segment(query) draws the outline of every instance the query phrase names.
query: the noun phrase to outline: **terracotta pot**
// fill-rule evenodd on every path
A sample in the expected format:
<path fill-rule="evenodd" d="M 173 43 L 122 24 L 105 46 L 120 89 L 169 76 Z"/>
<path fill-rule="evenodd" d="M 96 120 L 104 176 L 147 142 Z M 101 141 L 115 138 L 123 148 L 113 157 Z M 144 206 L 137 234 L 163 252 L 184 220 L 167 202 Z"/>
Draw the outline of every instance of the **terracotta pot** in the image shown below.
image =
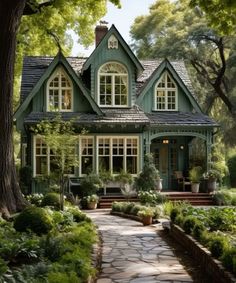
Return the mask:
<path fill-rule="evenodd" d="M 146 215 L 148 216 L 142 216 L 142 221 L 144 226 L 151 225 L 152 223 L 152 216 Z"/>
<path fill-rule="evenodd" d="M 97 202 L 89 202 L 87 203 L 88 209 L 96 209 L 97 207 Z"/>

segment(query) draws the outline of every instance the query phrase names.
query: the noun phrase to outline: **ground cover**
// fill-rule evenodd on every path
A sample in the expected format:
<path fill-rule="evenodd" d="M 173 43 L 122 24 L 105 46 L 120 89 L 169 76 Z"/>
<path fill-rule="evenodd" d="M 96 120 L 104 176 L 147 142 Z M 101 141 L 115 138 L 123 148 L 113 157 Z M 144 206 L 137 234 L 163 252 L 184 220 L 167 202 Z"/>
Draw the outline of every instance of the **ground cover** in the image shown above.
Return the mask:
<path fill-rule="evenodd" d="M 67 205 L 64 211 L 58 210 L 57 195 L 52 195 L 49 201 L 55 200 L 55 205 L 40 207 L 32 204 L 25 210 L 12 218 L 12 222 L 0 219 L 0 282 L 13 283 L 15 282 L 20 283 L 42 283 L 46 282 L 51 283 L 77 283 L 88 282 L 89 278 L 93 277 L 96 271 L 91 261 L 92 246 L 97 240 L 96 230 L 90 219 L 75 206 Z M 42 204 L 42 196 L 31 197 L 33 203 Z"/>

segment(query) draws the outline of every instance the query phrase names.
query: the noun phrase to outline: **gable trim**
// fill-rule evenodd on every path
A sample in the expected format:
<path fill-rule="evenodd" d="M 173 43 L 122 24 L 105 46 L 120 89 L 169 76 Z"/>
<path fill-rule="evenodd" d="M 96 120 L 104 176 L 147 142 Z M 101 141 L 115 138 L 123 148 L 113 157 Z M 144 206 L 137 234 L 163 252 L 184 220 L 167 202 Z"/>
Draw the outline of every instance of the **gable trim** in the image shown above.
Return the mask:
<path fill-rule="evenodd" d="M 98 45 L 94 50 L 90 56 L 84 64 L 82 70 L 82 72 L 89 68 L 94 57 L 96 57 L 97 53 L 98 53 L 100 48 L 101 48 L 101 43 L 105 41 L 108 41 L 111 36 L 114 35 L 117 39 L 119 43 L 124 49 L 126 53 L 127 53 L 131 60 L 133 62 L 137 69 L 137 74 L 140 74 L 144 69 L 142 65 L 130 48 L 119 32 L 113 24 L 106 34 L 102 39 Z"/>
<path fill-rule="evenodd" d="M 165 59 L 156 69 L 148 80 L 143 87 L 138 98 L 137 99 L 137 104 L 141 105 L 140 104 L 149 88 L 154 84 L 157 79 L 159 79 L 162 74 L 165 70 L 168 71 L 173 78 L 188 97 L 192 105 L 197 112 L 202 113 L 202 111 L 199 105 L 194 97 L 188 88 L 182 80 L 168 59 Z"/>
<path fill-rule="evenodd" d="M 14 114 L 14 119 L 18 119 L 20 116 L 26 109 L 30 103 L 33 98 L 39 90 L 43 83 L 50 77 L 57 66 L 61 63 L 62 65 L 75 82 L 79 87 L 81 90 L 84 96 L 86 97 L 94 111 L 99 115 L 103 115 L 102 111 L 101 110 L 91 96 L 90 96 L 88 91 L 81 80 L 76 74 L 75 72 L 62 53 L 59 51 L 44 73 L 35 85 L 29 94 L 18 108 Z"/>

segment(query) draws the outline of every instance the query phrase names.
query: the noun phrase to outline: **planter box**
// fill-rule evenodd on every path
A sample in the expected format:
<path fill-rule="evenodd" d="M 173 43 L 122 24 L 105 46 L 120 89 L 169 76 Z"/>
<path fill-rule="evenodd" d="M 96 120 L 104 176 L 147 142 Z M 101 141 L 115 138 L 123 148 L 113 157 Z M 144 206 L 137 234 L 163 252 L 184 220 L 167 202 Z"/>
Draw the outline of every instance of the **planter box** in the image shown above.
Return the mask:
<path fill-rule="evenodd" d="M 171 235 L 180 244 L 187 250 L 202 267 L 203 271 L 204 272 L 208 273 L 210 276 L 214 278 L 214 283 L 234 283 L 236 282 L 236 278 L 229 272 L 224 268 L 219 260 L 214 259 L 211 255 L 210 251 L 197 242 L 194 238 L 189 235 L 186 234 L 179 226 L 172 224 L 171 225 Z"/>

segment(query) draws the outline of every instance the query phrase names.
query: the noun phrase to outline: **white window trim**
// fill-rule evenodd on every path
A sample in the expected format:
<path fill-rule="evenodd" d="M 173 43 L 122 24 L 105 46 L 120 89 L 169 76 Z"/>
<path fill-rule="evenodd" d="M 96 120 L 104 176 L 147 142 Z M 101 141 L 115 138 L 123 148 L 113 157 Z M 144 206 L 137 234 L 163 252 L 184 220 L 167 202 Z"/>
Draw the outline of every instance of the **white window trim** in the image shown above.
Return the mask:
<path fill-rule="evenodd" d="M 99 107 L 106 108 L 127 108 L 129 104 L 129 74 L 127 69 L 126 66 L 118 62 L 114 61 L 110 61 L 105 63 L 98 69 L 97 76 L 97 86 L 98 91 L 97 98 Z M 104 75 L 111 75 L 112 77 L 112 90 L 111 97 L 112 101 L 111 105 L 101 105 L 100 102 L 100 76 L 101 74 Z M 127 101 L 126 105 L 116 105 L 115 102 L 115 86 L 114 81 L 115 76 L 126 76 L 127 78 Z M 116 64 L 121 66 L 125 69 L 127 73 L 126 74 L 122 73 L 115 73 L 111 74 L 107 73 L 102 73 L 100 71 L 106 64 Z"/>
<path fill-rule="evenodd" d="M 127 167 L 127 163 L 126 159 L 128 155 L 127 155 L 126 151 L 127 147 L 126 148 L 127 143 L 126 140 L 129 139 L 136 139 L 137 141 L 137 174 L 130 174 L 133 176 L 137 176 L 140 169 L 139 159 L 140 145 L 140 137 L 136 135 L 132 136 L 110 136 L 104 135 L 106 136 L 101 135 L 100 137 L 100 135 L 96 137 L 96 172 L 99 173 L 99 139 L 109 139 L 109 148 L 110 152 L 109 157 L 109 163 L 111 171 L 113 168 L 113 163 L 112 156 L 113 158 L 112 149 L 112 140 L 115 139 L 122 139 L 125 141 L 124 144 L 124 169 L 126 173 Z M 112 172 L 111 172 L 113 176 L 119 175 Z"/>
<path fill-rule="evenodd" d="M 41 135 L 34 135 L 33 138 L 33 177 L 37 177 L 44 176 L 44 174 L 36 174 L 36 139 L 39 138 L 43 139 L 43 136 Z M 50 149 L 47 145 L 47 174 L 50 174 Z M 74 174 L 70 174 L 67 176 L 74 177 L 75 177 L 76 173 L 76 168 L 74 168 Z"/>
<path fill-rule="evenodd" d="M 46 89 L 46 111 L 49 112 L 57 112 L 50 109 L 49 101 L 50 97 L 49 94 L 50 82 L 55 78 L 59 71 L 59 73 L 61 73 L 67 78 L 71 85 L 71 108 L 69 109 L 61 109 L 62 89 L 60 85 L 58 88 L 57 88 L 59 92 L 59 107 L 58 111 L 61 112 L 73 112 L 74 104 L 74 98 L 73 100 L 74 94 L 73 85 L 72 81 L 69 77 L 65 71 L 62 67 L 58 67 L 54 72 L 49 78 L 47 82 Z"/>
<path fill-rule="evenodd" d="M 82 144 L 81 140 L 84 139 L 92 139 L 93 141 L 93 168 L 94 169 L 95 156 L 95 141 L 94 143 L 95 137 L 93 136 L 88 136 L 84 135 L 86 136 L 80 136 L 79 139 L 79 176 L 81 177 L 86 176 L 86 174 L 82 174 Z"/>
<path fill-rule="evenodd" d="M 168 72 L 164 72 L 161 76 L 159 80 L 157 82 L 154 89 L 155 89 L 154 94 L 154 111 L 177 111 L 178 109 L 178 89 L 176 84 L 172 77 Z M 161 90 L 165 92 L 165 108 L 163 109 L 158 109 L 157 106 L 157 90 Z M 165 84 L 167 84 L 167 76 L 168 74 L 175 86 L 175 88 L 169 88 L 165 87 L 161 88 L 158 88 L 158 85 L 161 81 L 164 75 L 165 77 Z M 169 109 L 167 108 L 168 102 L 168 97 L 167 92 L 170 91 L 175 91 L 175 108 L 173 109 Z"/>

